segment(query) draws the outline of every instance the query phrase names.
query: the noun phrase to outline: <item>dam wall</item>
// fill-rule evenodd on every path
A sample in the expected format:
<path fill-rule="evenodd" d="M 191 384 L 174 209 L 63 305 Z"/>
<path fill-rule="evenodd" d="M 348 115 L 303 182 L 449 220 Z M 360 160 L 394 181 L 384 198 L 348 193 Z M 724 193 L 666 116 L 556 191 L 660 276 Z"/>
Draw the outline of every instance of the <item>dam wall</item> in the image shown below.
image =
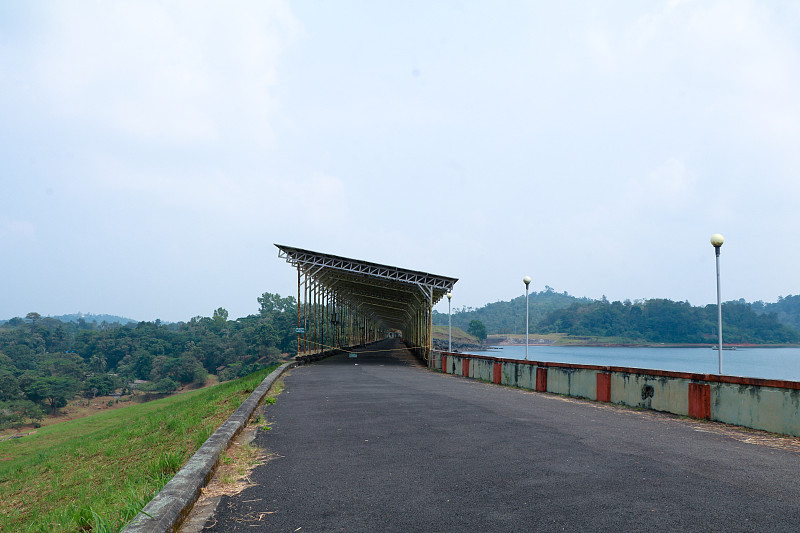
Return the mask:
<path fill-rule="evenodd" d="M 800 382 L 708 374 L 701 374 L 621 367 L 572 364 L 496 358 L 488 356 L 434 351 L 427 362 L 430 369 L 502 385 L 675 414 L 700 419 L 704 419 L 800 437 Z"/>

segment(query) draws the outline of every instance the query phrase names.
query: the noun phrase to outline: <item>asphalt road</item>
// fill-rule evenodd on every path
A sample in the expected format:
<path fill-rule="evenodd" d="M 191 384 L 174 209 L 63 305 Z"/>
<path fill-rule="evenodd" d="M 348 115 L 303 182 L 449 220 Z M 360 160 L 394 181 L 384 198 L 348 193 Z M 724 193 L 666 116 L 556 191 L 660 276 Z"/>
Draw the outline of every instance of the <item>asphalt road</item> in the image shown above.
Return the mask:
<path fill-rule="evenodd" d="M 277 457 L 254 470 L 251 479 L 257 484 L 234 497 L 224 497 L 203 531 L 348 532 L 365 531 L 800 531 L 800 452 L 750 443 L 728 436 L 718 425 L 513 389 L 428 371 L 386 352 L 360 354 L 357 359 L 340 356 L 293 370 L 275 404 L 265 408 L 272 431 L 259 431 L 257 442 Z M 793 446 L 798 441 L 776 440 Z"/>

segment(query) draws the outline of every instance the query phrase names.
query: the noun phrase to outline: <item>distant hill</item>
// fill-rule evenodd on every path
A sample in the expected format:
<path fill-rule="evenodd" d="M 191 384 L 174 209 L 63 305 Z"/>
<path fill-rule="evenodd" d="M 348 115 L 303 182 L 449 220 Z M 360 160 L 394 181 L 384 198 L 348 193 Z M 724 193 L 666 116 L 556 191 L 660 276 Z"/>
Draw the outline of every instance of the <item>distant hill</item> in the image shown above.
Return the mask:
<path fill-rule="evenodd" d="M 479 309 L 464 308 L 452 310 L 452 325 L 467 331 L 471 320 L 478 320 L 484 324 L 488 333 L 500 333 L 523 334 L 525 330 L 525 296 L 522 295 L 509 301 L 500 301 L 487 304 Z M 545 291 L 529 293 L 530 323 L 532 327 L 552 311 L 567 308 L 574 304 L 589 304 L 592 300 L 588 298 L 580 298 L 569 295 L 567 292 L 559 293 L 547 285 Z M 434 325 L 448 326 L 448 314 L 434 311 L 433 320 Z"/>
<path fill-rule="evenodd" d="M 602 300 L 594 301 L 588 304 L 578 304 L 552 312 L 534 327 L 537 333 L 565 333 L 573 337 L 606 337 L 610 342 L 659 343 L 712 343 L 716 340 L 717 318 L 717 308 L 715 304 L 697 307 L 691 305 L 687 302 L 676 302 L 664 299 L 652 299 L 634 303 Z M 779 321 L 775 313 L 757 314 L 748 302 L 729 301 L 722 304 L 723 336 L 725 341 L 731 343 L 768 344 L 787 344 L 800 342 L 800 333 Z"/>
<path fill-rule="evenodd" d="M 777 302 L 773 303 L 766 303 L 762 301 L 753 302 L 751 306 L 755 312 L 759 314 L 772 313 L 776 314 L 778 321 L 785 325 L 790 327 L 799 332 L 800 332 L 800 295 L 789 295 L 785 297 L 779 297 Z"/>
<path fill-rule="evenodd" d="M 540 334 L 561 333 L 573 336 L 613 338 L 623 342 L 713 343 L 716 337 L 716 305 L 693 307 L 687 302 L 676 302 L 660 299 L 618 302 L 574 297 L 565 292 L 560 294 L 548 286 L 545 291 L 530 294 L 530 322 L 531 332 Z M 743 300 L 724 302 L 723 309 L 724 332 L 729 342 L 763 344 L 800 342 L 800 296 L 781 297 L 776 303 L 755 302 L 751 304 Z M 465 308 L 453 309 L 452 326 L 467 330 L 472 319 L 482 322 L 489 334 L 524 334 L 525 316 L 525 296 L 521 295 L 513 300 L 491 303 L 477 309 Z M 434 312 L 433 323 L 437 326 L 446 326 L 448 321 L 447 313 Z"/>
<path fill-rule="evenodd" d="M 132 319 L 114 315 L 104 314 L 80 313 L 75 313 L 50 317 L 61 321 L 77 323 L 81 319 L 88 323 L 95 322 L 99 324 L 105 322 L 109 324 L 118 323 L 124 325 L 130 323 L 137 323 L 138 321 Z"/>

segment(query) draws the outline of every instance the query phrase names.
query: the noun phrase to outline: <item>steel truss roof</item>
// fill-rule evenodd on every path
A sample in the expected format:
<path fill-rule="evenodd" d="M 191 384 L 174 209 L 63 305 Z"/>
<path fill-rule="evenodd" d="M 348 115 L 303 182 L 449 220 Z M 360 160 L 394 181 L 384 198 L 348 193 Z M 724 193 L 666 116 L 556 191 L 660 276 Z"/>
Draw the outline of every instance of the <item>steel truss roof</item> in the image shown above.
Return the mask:
<path fill-rule="evenodd" d="M 418 310 L 429 309 L 450 291 L 459 279 L 379 264 L 275 244 L 279 251 L 279 256 L 311 277 L 316 282 L 376 321 L 390 328 L 402 329 L 413 320 Z"/>

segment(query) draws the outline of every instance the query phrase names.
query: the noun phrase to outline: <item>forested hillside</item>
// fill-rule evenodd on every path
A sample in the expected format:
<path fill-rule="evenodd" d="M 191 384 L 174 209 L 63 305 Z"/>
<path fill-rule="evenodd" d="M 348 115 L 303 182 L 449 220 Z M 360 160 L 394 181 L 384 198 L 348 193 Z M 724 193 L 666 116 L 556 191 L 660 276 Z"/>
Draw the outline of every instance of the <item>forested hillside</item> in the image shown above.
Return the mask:
<path fill-rule="evenodd" d="M 573 336 L 612 337 L 622 342 L 709 343 L 716 342 L 717 320 L 716 305 L 695 307 L 686 302 L 657 299 L 633 302 L 628 300 L 624 302 L 572 297 L 566 293 L 557 293 L 548 287 L 545 291 L 530 294 L 530 333 L 563 333 Z M 800 343 L 800 296 L 788 296 L 773 304 L 738 302 L 723 303 L 723 330 L 726 342 L 739 343 Z M 455 309 L 452 316 L 453 325 L 468 330 L 471 322 L 478 320 L 484 325 L 488 334 L 523 334 L 525 330 L 525 297 L 521 296 L 508 302 L 495 302 L 478 309 Z M 434 313 L 434 324 L 446 326 L 448 318 L 446 313 Z"/>
<path fill-rule="evenodd" d="M 227 310 L 219 308 L 209 317 L 195 317 L 187 322 L 165 325 L 157 321 L 123 325 L 80 321 L 64 322 L 32 312 L 24 318 L 14 318 L 0 326 L 0 427 L 17 424 L 23 420 L 41 418 L 43 408 L 53 412 L 79 393 L 89 398 L 127 387 L 133 380 L 148 380 L 143 389 L 162 393 L 174 391 L 178 386 L 204 382 L 209 373 L 217 374 L 222 381 L 243 376 L 270 364 L 281 357 L 281 352 L 295 352 L 296 301 L 293 297 L 283 298 L 276 294 L 264 293 L 258 300 L 260 308 L 259 314 L 229 321 Z"/>
<path fill-rule="evenodd" d="M 591 336 L 614 337 L 631 341 L 677 343 L 715 343 L 717 336 L 717 305 L 708 305 L 704 307 L 695 307 L 686 302 L 674 302 L 670 300 L 655 299 L 637 303 L 599 300 L 586 304 L 575 304 L 566 309 L 557 310 L 550 313 L 536 325 L 536 331 L 544 333 L 558 332 L 576 336 Z M 771 313 L 757 314 L 749 305 L 736 302 L 727 302 L 722 305 L 724 342 L 764 344 L 800 342 L 800 333 L 780 323 L 776 315 Z"/>
<path fill-rule="evenodd" d="M 789 326 L 800 332 L 800 295 L 789 295 L 785 297 L 779 297 L 777 302 L 773 303 L 765 303 L 762 301 L 753 302 L 752 306 L 755 311 L 760 314 L 767 313 L 775 313 L 780 322 Z"/>
<path fill-rule="evenodd" d="M 51 317 L 64 322 L 74 322 L 79 323 L 82 321 L 86 323 L 91 323 L 95 322 L 99 325 L 101 325 L 105 322 L 107 324 L 112 324 L 117 323 L 123 325 L 138 322 L 135 320 L 114 315 L 102 314 L 97 315 L 89 313 L 88 314 L 78 313 L 73 313 L 71 314 L 59 315 Z"/>
<path fill-rule="evenodd" d="M 487 304 L 479 309 L 453 309 L 452 320 L 452 325 L 467 331 L 471 321 L 478 320 L 485 326 L 488 333 L 514 333 L 523 334 L 525 329 L 525 294 L 509 301 L 500 301 Z M 576 303 L 591 303 L 590 299 L 571 296 L 567 292 L 559 293 L 547 285 L 545 291 L 529 293 L 530 321 L 531 326 L 544 318 L 550 311 L 566 308 Z M 433 318 L 434 325 L 448 326 L 448 314 L 435 312 Z"/>

